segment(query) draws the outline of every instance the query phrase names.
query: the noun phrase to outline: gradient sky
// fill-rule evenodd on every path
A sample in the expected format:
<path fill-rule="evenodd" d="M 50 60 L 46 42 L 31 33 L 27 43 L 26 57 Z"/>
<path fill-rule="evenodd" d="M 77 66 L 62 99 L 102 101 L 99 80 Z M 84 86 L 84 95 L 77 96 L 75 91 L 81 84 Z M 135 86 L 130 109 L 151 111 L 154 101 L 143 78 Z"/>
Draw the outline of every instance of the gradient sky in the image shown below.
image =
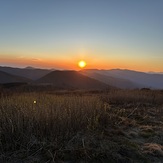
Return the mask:
<path fill-rule="evenodd" d="M 46 68 L 71 69 L 78 69 L 77 64 L 78 60 L 85 60 L 87 63 L 87 68 L 92 68 L 107 69 L 118 68 L 145 71 L 163 71 L 163 0 L 25 0 L 0 0 L 0 65 L 20 67 L 32 66 Z"/>

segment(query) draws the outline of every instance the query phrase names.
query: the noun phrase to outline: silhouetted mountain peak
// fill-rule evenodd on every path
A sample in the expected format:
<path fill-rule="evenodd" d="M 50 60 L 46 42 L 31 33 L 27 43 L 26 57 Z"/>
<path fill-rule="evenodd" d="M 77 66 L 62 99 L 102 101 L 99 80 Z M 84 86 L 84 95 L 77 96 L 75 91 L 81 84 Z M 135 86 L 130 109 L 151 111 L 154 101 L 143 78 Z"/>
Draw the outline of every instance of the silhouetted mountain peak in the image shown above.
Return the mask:
<path fill-rule="evenodd" d="M 36 69 L 36 68 L 29 66 L 28 66 L 23 69 Z"/>
<path fill-rule="evenodd" d="M 16 82 L 14 83 L 21 82 L 29 82 L 32 81 L 26 78 L 14 75 L 12 75 L 8 73 L 1 71 L 0 72 L 0 82 L 1 84 L 8 83 L 12 83 Z"/>
<path fill-rule="evenodd" d="M 6 67 L 0 67 L 0 71 L 2 71 L 10 74 L 19 76 L 27 78 L 34 80 L 36 80 L 42 77 L 50 72 L 51 72 L 51 70 L 43 69 L 39 69 L 28 66 L 29 67 L 24 68 L 20 68 Z"/>
<path fill-rule="evenodd" d="M 66 89 L 70 88 L 79 89 L 102 89 L 109 88 L 109 85 L 108 85 L 96 80 L 84 75 L 83 75 L 76 71 L 72 70 L 68 70 L 60 71 L 62 70 L 58 70 L 51 72 L 45 76 L 36 81 L 36 83 L 44 83 L 51 84 L 58 88 L 66 88 Z"/>

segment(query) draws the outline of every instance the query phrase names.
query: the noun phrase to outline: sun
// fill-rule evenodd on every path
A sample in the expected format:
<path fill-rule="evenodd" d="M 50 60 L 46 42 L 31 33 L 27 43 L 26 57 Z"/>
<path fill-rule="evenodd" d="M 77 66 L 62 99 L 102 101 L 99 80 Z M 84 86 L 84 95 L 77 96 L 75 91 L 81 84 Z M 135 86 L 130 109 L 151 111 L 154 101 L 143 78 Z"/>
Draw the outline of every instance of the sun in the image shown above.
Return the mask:
<path fill-rule="evenodd" d="M 87 65 L 85 61 L 82 60 L 78 62 L 78 66 L 81 68 L 83 68 Z"/>

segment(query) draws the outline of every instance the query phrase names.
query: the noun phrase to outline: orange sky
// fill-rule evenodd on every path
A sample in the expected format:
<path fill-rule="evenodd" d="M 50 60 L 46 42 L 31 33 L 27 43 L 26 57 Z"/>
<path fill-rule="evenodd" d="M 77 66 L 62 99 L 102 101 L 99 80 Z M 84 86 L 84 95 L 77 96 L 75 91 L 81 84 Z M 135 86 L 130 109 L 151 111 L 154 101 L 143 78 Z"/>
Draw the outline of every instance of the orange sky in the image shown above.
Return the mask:
<path fill-rule="evenodd" d="M 25 67 L 30 66 L 42 68 L 69 69 L 79 70 L 78 61 L 83 60 L 87 61 L 87 66 L 84 68 L 93 69 L 114 69 L 118 68 L 123 69 L 128 69 L 149 72 L 147 71 L 163 72 L 163 23 L 162 19 L 163 11 L 163 0 L 156 1 L 148 0 L 148 2 L 141 0 L 130 1 L 132 0 L 117 1 L 119 2 L 106 0 L 102 1 L 98 0 L 54 1 L 40 1 L 36 0 L 20 1 L 11 1 L 2 1 L 0 7 L 0 66 L 4 66 Z"/>
<path fill-rule="evenodd" d="M 146 72 L 151 71 L 159 72 L 163 72 L 163 68 L 161 60 L 160 59 L 160 63 L 158 60 L 149 61 L 146 61 L 142 59 L 137 59 L 133 60 L 132 58 L 128 58 L 127 60 L 122 58 L 110 58 L 110 60 L 106 60 L 101 58 L 93 58 L 85 56 L 86 57 L 77 58 L 79 57 L 69 58 L 54 59 L 46 58 L 48 59 L 42 58 L 44 59 L 32 58 L 26 58 L 22 57 L 16 58 L 11 58 L 3 56 L 3 57 L 0 58 L 0 64 L 4 66 L 22 67 L 31 66 L 41 68 L 45 68 L 50 69 L 48 68 L 61 69 L 69 69 L 78 70 L 82 69 L 78 67 L 78 62 L 81 60 L 85 60 L 87 64 L 86 69 L 116 69 L 114 68 L 128 69 L 142 71 Z"/>

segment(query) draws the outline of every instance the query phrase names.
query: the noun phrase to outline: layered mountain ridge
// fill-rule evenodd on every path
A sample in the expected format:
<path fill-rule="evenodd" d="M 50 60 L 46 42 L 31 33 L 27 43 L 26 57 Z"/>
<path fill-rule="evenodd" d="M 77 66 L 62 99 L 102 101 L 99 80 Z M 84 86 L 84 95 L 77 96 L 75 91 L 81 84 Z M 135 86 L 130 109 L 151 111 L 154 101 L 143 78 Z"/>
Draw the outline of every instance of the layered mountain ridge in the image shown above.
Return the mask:
<path fill-rule="evenodd" d="M 55 70 L 41 69 L 32 67 L 20 68 L 4 67 L 0 66 L 0 83 L 24 82 L 28 83 L 37 84 L 50 84 L 57 87 L 64 88 L 90 89 L 101 89 L 110 88 L 133 89 L 149 88 L 154 89 L 163 89 L 163 74 L 157 73 L 146 73 L 137 71 L 122 69 L 101 70 L 95 69 L 86 69 L 78 71 L 68 70 L 61 70 L 63 71 Z"/>

